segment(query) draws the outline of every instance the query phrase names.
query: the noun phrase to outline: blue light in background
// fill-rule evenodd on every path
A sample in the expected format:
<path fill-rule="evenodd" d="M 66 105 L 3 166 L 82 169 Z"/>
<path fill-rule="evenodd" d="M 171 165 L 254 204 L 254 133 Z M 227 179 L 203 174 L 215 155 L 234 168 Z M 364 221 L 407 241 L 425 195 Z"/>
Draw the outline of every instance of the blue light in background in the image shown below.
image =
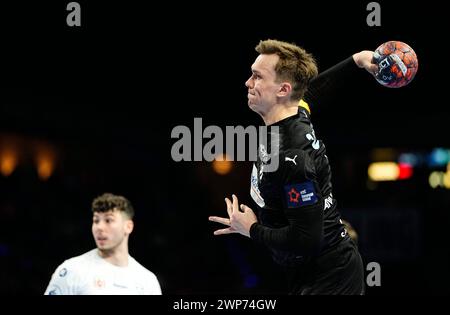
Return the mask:
<path fill-rule="evenodd" d="M 400 154 L 398 159 L 398 163 L 402 163 L 411 165 L 412 167 L 416 167 L 420 164 L 421 160 L 421 158 L 418 154 L 414 153 L 403 153 L 401 154 Z"/>
<path fill-rule="evenodd" d="M 440 167 L 444 166 L 450 161 L 449 150 L 441 148 L 434 148 L 428 157 L 428 162 L 430 167 Z"/>

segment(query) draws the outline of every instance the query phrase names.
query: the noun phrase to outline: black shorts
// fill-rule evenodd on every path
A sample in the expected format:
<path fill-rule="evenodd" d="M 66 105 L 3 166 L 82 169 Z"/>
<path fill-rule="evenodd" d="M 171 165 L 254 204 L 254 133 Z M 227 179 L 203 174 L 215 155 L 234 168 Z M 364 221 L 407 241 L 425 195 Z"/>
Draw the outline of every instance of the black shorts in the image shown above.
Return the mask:
<path fill-rule="evenodd" d="M 363 295 L 365 290 L 363 263 L 355 243 L 348 237 L 340 242 L 336 247 L 325 253 L 312 259 L 308 262 L 301 266 L 288 270 L 288 276 L 290 283 L 290 294 L 295 295 Z"/>

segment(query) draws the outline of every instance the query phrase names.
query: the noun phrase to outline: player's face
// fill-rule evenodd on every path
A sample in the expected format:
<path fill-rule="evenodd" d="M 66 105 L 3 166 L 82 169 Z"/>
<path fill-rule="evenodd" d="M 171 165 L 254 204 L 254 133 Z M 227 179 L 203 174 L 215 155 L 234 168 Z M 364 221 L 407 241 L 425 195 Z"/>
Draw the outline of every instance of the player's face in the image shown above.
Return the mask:
<path fill-rule="evenodd" d="M 126 217 L 121 211 L 115 210 L 111 210 L 107 212 L 95 212 L 93 216 L 92 231 L 98 250 L 111 250 L 120 246 L 131 232 L 133 227 L 131 220 Z"/>
<path fill-rule="evenodd" d="M 245 84 L 248 89 L 248 106 L 257 113 L 264 114 L 277 102 L 277 94 L 280 88 L 280 84 L 275 82 L 276 80 L 276 76 L 275 67 L 279 59 L 279 56 L 275 54 L 261 54 L 256 59 L 254 63 L 251 67 L 252 73 L 251 77 L 247 80 Z"/>

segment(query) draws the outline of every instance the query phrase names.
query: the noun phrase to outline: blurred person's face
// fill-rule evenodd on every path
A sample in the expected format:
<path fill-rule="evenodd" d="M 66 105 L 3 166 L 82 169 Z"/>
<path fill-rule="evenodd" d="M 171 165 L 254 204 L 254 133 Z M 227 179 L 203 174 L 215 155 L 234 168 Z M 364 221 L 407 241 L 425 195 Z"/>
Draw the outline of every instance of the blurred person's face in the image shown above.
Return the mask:
<path fill-rule="evenodd" d="M 98 249 L 102 251 L 110 251 L 115 249 L 128 240 L 128 235 L 133 231 L 133 221 L 130 219 L 121 211 L 115 209 L 105 212 L 94 212 L 92 227 L 92 232 Z"/>
<path fill-rule="evenodd" d="M 247 80 L 245 84 L 248 89 L 248 105 L 253 111 L 264 115 L 277 101 L 277 94 L 280 90 L 280 83 L 276 83 L 276 76 L 275 67 L 279 59 L 279 56 L 275 54 L 260 54 L 251 67 L 252 73 L 251 77 Z"/>

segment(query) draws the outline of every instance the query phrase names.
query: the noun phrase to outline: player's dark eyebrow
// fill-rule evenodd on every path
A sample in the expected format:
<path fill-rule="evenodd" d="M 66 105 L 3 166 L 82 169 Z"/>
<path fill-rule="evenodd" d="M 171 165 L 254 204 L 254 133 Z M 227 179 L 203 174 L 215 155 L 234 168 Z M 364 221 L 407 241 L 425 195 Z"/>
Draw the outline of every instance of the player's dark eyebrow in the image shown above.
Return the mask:
<path fill-rule="evenodd" d="M 259 75 L 261 75 L 261 72 L 252 68 L 252 70 L 251 68 L 252 73 Z"/>
<path fill-rule="evenodd" d="M 106 217 L 110 217 L 110 216 L 114 217 L 114 213 L 110 212 L 104 212 L 106 213 L 101 213 Z M 97 213 L 93 215 L 94 218 L 98 218 L 101 217 L 101 214 L 97 214 Z"/>

